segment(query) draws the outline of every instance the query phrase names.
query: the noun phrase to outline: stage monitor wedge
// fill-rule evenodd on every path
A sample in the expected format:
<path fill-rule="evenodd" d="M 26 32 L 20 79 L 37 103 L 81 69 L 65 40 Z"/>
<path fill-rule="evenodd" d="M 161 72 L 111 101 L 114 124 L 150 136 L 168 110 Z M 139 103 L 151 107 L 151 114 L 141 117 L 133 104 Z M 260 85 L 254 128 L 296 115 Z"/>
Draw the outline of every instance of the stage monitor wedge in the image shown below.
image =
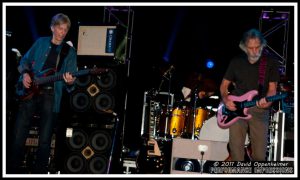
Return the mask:
<path fill-rule="evenodd" d="M 101 56 L 114 56 L 115 52 L 116 44 L 116 37 L 117 27 L 115 26 L 79 26 L 78 37 L 78 44 L 77 55 Z"/>

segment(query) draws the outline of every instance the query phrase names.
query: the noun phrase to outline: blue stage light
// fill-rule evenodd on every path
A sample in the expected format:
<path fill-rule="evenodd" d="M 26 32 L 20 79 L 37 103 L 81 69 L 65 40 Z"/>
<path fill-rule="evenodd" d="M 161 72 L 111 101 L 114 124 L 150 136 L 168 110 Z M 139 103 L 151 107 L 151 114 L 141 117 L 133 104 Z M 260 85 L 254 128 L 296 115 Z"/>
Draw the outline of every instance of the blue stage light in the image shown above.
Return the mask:
<path fill-rule="evenodd" d="M 206 62 L 206 66 L 208 69 L 212 69 L 214 66 L 214 61 L 210 59 L 207 59 Z"/>

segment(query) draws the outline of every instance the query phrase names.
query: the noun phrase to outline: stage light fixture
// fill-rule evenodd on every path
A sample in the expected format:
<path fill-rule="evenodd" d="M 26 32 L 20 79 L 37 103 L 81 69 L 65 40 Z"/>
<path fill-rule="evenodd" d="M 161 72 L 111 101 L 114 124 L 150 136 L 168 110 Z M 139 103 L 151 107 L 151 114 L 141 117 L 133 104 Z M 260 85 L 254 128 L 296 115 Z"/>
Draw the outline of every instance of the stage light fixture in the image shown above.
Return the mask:
<path fill-rule="evenodd" d="M 206 68 L 211 69 L 213 68 L 215 64 L 213 60 L 211 59 L 207 59 L 206 62 Z"/>

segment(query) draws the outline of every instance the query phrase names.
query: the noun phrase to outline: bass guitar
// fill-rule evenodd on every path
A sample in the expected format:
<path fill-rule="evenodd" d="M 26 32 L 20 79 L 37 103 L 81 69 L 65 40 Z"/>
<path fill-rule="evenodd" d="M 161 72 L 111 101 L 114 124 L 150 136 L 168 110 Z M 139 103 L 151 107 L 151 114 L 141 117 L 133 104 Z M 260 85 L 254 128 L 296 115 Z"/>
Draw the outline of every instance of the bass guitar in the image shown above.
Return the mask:
<path fill-rule="evenodd" d="M 239 96 L 229 95 L 228 98 L 234 102 L 236 106 L 237 110 L 235 111 L 230 111 L 222 102 L 218 107 L 217 122 L 220 128 L 227 128 L 239 120 L 248 120 L 252 118 L 252 117 L 248 112 L 249 107 L 255 106 L 257 101 L 257 99 L 252 100 L 258 93 L 258 91 L 254 90 L 248 92 L 241 96 Z M 267 102 L 270 102 L 282 99 L 286 97 L 288 93 L 283 93 L 277 95 L 266 97 Z"/>
<path fill-rule="evenodd" d="M 34 96 L 32 95 L 38 94 L 40 90 L 39 86 L 44 84 L 63 80 L 63 74 L 58 74 L 50 75 L 48 74 L 52 74 L 56 71 L 53 69 L 48 69 L 39 73 L 29 72 L 29 74 L 32 80 L 31 86 L 29 88 L 25 88 L 23 84 L 23 79 L 21 76 L 19 79 L 16 86 L 16 93 L 20 100 L 26 100 L 30 99 Z M 110 69 L 100 68 L 91 68 L 93 69 L 88 69 L 80 70 L 70 74 L 74 77 L 78 77 L 83 76 L 90 74 L 97 75 L 106 72 Z"/>

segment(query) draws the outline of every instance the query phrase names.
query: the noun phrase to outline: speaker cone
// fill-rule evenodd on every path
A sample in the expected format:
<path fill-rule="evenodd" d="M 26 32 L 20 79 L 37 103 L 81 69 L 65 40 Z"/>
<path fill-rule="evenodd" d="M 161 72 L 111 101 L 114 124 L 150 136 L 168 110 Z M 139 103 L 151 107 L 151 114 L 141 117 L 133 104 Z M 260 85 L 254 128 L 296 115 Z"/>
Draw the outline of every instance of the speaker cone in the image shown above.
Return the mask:
<path fill-rule="evenodd" d="M 185 171 L 192 172 L 200 172 L 200 164 L 198 160 L 194 159 L 179 158 L 179 160 L 178 158 L 175 164 L 175 170 Z"/>
<path fill-rule="evenodd" d="M 116 78 L 117 78 L 116 74 L 113 70 L 109 70 L 109 71 L 100 75 L 96 77 L 96 82 L 100 88 L 104 89 L 109 90 L 115 87 L 116 83 Z"/>
<path fill-rule="evenodd" d="M 91 102 L 90 97 L 88 93 L 84 91 L 75 91 L 71 96 L 71 106 L 75 111 L 79 112 L 83 112 L 87 110 L 90 106 Z"/>
<path fill-rule="evenodd" d="M 107 162 L 108 164 L 107 158 L 105 158 L 105 157 L 101 155 L 96 155 L 98 156 L 94 156 L 89 162 L 88 165 L 88 169 L 89 173 L 94 174 L 102 174 L 106 172 L 107 166 Z"/>
<path fill-rule="evenodd" d="M 86 160 L 80 155 L 82 154 L 76 153 L 72 153 L 67 157 L 65 165 L 65 168 L 68 173 L 75 174 L 83 173 L 86 168 Z"/>
<path fill-rule="evenodd" d="M 83 130 L 79 129 L 74 129 L 73 132 L 72 137 L 67 139 L 67 144 L 71 150 L 80 150 L 87 145 L 88 141 L 88 137 L 86 133 Z"/>
<path fill-rule="evenodd" d="M 112 97 L 112 94 L 108 92 L 103 92 L 99 94 L 98 94 L 95 99 L 94 102 L 94 106 L 95 110 L 101 113 L 110 110 L 114 109 L 115 105 L 115 99 L 113 95 Z"/>
<path fill-rule="evenodd" d="M 77 78 L 75 82 L 75 83 L 78 87 L 83 88 L 89 85 L 92 81 L 92 76 L 90 75 L 85 75 L 87 76 L 82 76 Z"/>
<path fill-rule="evenodd" d="M 94 151 L 103 153 L 110 149 L 112 143 L 112 139 L 111 138 L 110 133 L 107 132 L 103 130 L 100 130 L 93 132 L 90 137 L 90 144 L 92 148 Z"/>

